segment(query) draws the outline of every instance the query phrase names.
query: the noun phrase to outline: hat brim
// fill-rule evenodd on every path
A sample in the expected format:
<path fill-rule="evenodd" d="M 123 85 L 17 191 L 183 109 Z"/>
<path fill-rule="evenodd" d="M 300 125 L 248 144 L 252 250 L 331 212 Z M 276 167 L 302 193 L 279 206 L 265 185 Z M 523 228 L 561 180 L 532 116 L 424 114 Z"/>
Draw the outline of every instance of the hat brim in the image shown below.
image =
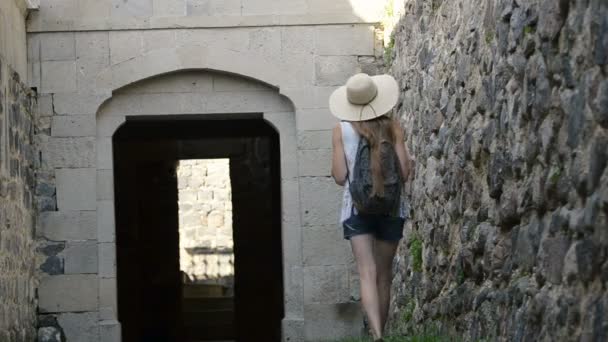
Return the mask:
<path fill-rule="evenodd" d="M 379 75 L 370 77 L 376 85 L 378 90 L 377 96 L 369 103 L 365 105 L 356 105 L 348 101 L 345 85 L 335 90 L 330 97 L 329 102 L 330 111 L 336 117 L 342 120 L 351 121 L 364 121 L 376 118 L 386 114 L 396 105 L 399 97 L 398 85 L 395 79 L 389 75 Z"/>

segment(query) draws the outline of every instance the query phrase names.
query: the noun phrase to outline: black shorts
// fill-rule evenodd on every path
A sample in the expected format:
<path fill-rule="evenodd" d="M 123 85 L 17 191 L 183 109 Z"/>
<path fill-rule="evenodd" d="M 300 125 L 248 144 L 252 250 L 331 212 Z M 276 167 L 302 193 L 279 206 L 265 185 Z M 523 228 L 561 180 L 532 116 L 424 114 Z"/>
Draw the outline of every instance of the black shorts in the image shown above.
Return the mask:
<path fill-rule="evenodd" d="M 344 238 L 348 240 L 353 236 L 365 234 L 372 234 L 376 239 L 393 242 L 399 241 L 403 236 L 404 218 L 385 215 L 361 214 L 353 214 L 352 216 L 343 222 Z"/>

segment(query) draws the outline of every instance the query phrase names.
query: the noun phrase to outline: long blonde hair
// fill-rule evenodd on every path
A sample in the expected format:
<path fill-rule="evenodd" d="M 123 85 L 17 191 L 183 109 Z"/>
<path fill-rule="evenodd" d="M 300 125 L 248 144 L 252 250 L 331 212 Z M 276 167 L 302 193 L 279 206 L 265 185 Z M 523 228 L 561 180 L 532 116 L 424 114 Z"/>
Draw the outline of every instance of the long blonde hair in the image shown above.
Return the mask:
<path fill-rule="evenodd" d="M 390 142 L 393 146 L 396 142 L 396 137 L 394 129 L 394 120 L 385 115 L 375 118 L 375 119 L 364 121 L 351 122 L 356 132 L 368 141 L 371 151 L 371 167 L 373 186 L 371 196 L 376 195 L 380 197 L 384 197 L 384 176 L 382 168 L 381 153 L 381 142 Z"/>

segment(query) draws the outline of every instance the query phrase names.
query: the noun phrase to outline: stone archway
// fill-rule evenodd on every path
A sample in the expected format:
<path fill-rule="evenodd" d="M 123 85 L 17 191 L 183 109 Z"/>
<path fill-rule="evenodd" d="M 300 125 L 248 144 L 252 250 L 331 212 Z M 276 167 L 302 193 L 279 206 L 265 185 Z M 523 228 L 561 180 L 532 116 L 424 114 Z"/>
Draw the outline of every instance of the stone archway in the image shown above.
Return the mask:
<path fill-rule="evenodd" d="M 112 152 L 112 137 L 119 127 L 132 118 L 164 116 L 178 118 L 211 115 L 225 119 L 237 118 L 244 113 L 261 113 L 261 117 L 275 128 L 279 135 L 282 200 L 283 269 L 285 289 L 285 318 L 282 325 L 298 325 L 302 314 L 297 311 L 303 300 L 299 287 L 291 286 L 292 268 L 301 266 L 296 262 L 301 254 L 301 245 L 293 242 L 301 240 L 299 221 L 299 203 L 291 198 L 297 198 L 298 184 L 296 153 L 296 133 L 294 109 L 290 101 L 273 88 L 249 78 L 202 70 L 183 70 L 137 81 L 113 91 L 112 96 L 99 109 L 97 115 L 97 204 L 100 269 L 99 273 L 99 309 L 107 323 L 117 325 L 117 298 L 116 247 L 113 181 L 114 171 Z"/>

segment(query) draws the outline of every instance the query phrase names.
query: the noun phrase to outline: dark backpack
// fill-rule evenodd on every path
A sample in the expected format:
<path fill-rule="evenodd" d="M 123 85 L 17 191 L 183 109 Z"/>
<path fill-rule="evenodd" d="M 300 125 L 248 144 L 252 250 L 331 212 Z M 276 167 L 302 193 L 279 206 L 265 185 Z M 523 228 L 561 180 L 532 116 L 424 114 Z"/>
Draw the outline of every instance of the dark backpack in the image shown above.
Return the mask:
<path fill-rule="evenodd" d="M 357 149 L 352 178 L 349 174 L 349 187 L 354 206 L 359 212 L 369 214 L 381 214 L 397 216 L 397 211 L 399 207 L 403 180 L 402 179 L 398 157 L 395 150 L 394 145 L 387 141 L 383 141 L 380 146 L 380 153 L 383 176 L 384 196 L 380 197 L 377 195 L 372 196 L 373 182 L 371 168 L 371 147 L 365 138 L 361 136 Z"/>

